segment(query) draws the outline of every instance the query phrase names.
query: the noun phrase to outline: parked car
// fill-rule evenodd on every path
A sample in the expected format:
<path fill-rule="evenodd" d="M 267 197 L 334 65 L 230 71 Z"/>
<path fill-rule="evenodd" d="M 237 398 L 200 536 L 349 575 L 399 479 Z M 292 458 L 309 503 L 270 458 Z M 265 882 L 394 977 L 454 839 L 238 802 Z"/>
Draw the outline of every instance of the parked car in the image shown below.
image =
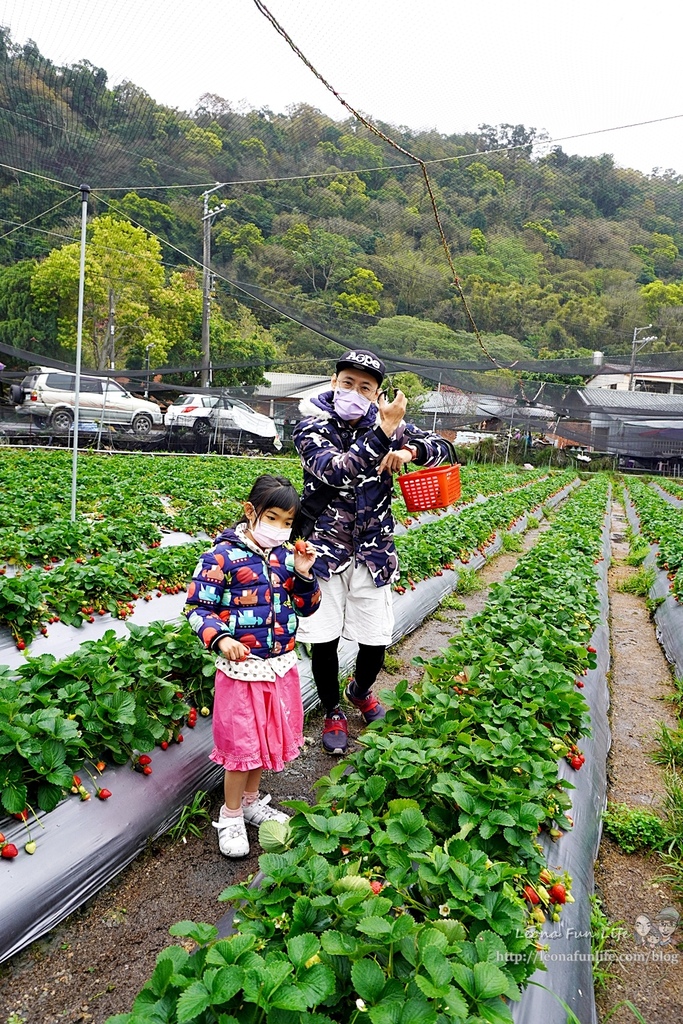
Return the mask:
<path fill-rule="evenodd" d="M 80 377 L 79 403 L 79 421 L 131 427 L 137 436 L 146 436 L 156 426 L 163 426 L 163 415 L 158 405 L 147 400 L 136 398 L 110 377 L 100 377 L 87 374 Z M 48 425 L 57 431 L 68 432 L 74 421 L 75 389 L 75 373 L 43 367 L 32 366 L 20 385 L 11 385 L 10 397 L 18 414 L 32 416 L 37 425 Z"/>
<path fill-rule="evenodd" d="M 208 437 L 212 434 L 229 434 L 237 439 L 241 434 L 248 443 L 250 437 L 262 439 L 275 449 L 280 449 L 282 445 L 275 422 L 270 418 L 253 410 L 242 401 L 231 396 L 220 396 L 204 394 L 182 394 L 167 409 L 164 422 L 168 429 L 190 429 L 199 437 Z"/>

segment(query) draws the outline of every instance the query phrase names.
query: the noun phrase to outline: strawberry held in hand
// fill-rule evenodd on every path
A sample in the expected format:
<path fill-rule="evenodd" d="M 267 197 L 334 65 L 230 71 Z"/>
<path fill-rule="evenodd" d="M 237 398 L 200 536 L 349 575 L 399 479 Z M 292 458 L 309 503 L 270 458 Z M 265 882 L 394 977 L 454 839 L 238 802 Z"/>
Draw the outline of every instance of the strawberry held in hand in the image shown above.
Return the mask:
<path fill-rule="evenodd" d="M 304 576 L 309 576 L 317 556 L 316 550 L 311 544 L 306 541 L 300 539 L 295 542 L 294 549 L 294 567 L 296 572 Z"/>

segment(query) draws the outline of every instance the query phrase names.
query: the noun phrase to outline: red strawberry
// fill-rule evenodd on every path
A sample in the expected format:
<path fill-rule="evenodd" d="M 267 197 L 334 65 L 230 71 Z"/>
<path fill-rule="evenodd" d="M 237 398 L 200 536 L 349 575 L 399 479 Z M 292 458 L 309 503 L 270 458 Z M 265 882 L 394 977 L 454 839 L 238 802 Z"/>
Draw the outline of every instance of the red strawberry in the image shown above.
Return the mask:
<path fill-rule="evenodd" d="M 295 551 L 302 554 L 306 554 L 306 543 L 304 540 L 300 539 L 295 542 Z"/>
<path fill-rule="evenodd" d="M 0 844 L 4 844 L 6 841 L 4 834 L 0 833 Z"/>
<path fill-rule="evenodd" d="M 73 777 L 73 783 L 75 786 L 79 786 L 83 783 L 81 779 L 78 775 L 74 774 Z"/>
<path fill-rule="evenodd" d="M 369 883 L 374 894 L 379 895 L 383 888 L 383 883 L 377 880 L 374 880 Z"/>
<path fill-rule="evenodd" d="M 160 744 L 161 749 L 163 750 L 167 750 L 169 745 L 167 741 L 163 740 Z"/>
<path fill-rule="evenodd" d="M 6 843 L 0 851 L 0 855 L 2 858 L 9 859 L 16 857 L 18 854 L 18 850 L 16 846 L 12 843 Z"/>
<path fill-rule="evenodd" d="M 596 648 L 592 646 L 588 646 L 587 649 L 588 653 L 594 654 L 598 653 L 597 652 Z"/>
<path fill-rule="evenodd" d="M 523 891 L 523 893 L 526 900 L 533 905 L 539 905 L 540 899 L 537 893 L 534 888 L 530 885 L 525 885 Z"/>
<path fill-rule="evenodd" d="M 181 732 L 176 738 L 176 742 L 179 743 L 181 743 L 185 740 Z"/>
<path fill-rule="evenodd" d="M 104 800 L 111 798 L 112 792 L 105 788 L 101 788 L 97 790 L 97 795 L 99 799 Z"/>
<path fill-rule="evenodd" d="M 152 774 L 153 770 L 150 765 L 145 765 L 143 768 L 143 773 L 146 775 L 150 775 Z"/>
<path fill-rule="evenodd" d="M 29 812 L 27 808 L 22 811 L 23 812 L 13 813 L 12 817 L 18 820 L 23 821 L 27 821 Z"/>
<path fill-rule="evenodd" d="M 584 762 L 584 759 L 577 755 L 574 755 L 570 760 L 571 767 L 575 770 L 579 770 L 582 766 Z"/>
<path fill-rule="evenodd" d="M 101 772 L 105 770 L 106 766 L 105 762 L 101 760 L 97 762 L 96 767 L 99 772 Z"/>
<path fill-rule="evenodd" d="M 149 755 L 143 754 L 138 759 L 139 764 L 143 765 L 143 767 L 151 764 L 152 760 Z"/>
<path fill-rule="evenodd" d="M 558 904 L 564 904 L 566 901 L 566 887 L 561 883 L 555 883 L 548 891 L 551 902 Z"/>
<path fill-rule="evenodd" d="M 16 647 L 21 651 L 25 650 L 26 646 L 26 642 L 22 639 L 18 639 L 16 643 Z"/>

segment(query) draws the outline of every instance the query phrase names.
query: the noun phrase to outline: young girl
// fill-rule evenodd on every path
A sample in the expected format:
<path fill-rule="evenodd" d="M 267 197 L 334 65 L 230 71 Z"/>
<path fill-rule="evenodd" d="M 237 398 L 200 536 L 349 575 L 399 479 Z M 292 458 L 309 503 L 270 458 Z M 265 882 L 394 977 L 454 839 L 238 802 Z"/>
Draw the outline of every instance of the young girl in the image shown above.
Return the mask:
<path fill-rule="evenodd" d="M 259 787 L 263 770 L 282 771 L 285 762 L 296 758 L 303 743 L 303 712 L 295 648 L 297 617 L 313 614 L 320 602 L 319 586 L 311 570 L 317 554 L 311 545 L 300 542 L 294 550 L 287 544 L 300 499 L 289 479 L 267 474 L 256 479 L 244 508 L 244 519 L 217 537 L 214 548 L 201 557 L 188 590 L 185 614 L 207 648 L 217 654 L 213 724 L 214 749 L 209 757 L 225 768 L 224 803 L 216 823 L 220 851 L 228 857 L 244 857 L 250 852 L 245 824 L 258 825 L 268 819 L 287 821 L 287 815 L 269 806 L 270 794 L 260 798 Z"/>

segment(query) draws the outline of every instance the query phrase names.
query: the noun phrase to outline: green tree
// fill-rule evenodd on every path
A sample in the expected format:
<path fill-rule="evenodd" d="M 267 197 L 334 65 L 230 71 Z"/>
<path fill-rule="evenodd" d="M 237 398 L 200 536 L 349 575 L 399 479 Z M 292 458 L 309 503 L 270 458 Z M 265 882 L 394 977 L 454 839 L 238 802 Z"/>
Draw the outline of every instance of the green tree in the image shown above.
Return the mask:
<path fill-rule="evenodd" d="M 296 269 L 303 273 L 314 292 L 327 292 L 329 288 L 346 276 L 351 269 L 354 256 L 359 249 L 349 238 L 317 228 L 311 230 L 305 225 L 301 224 L 287 234 L 286 239 L 294 254 L 294 262 Z"/>
<path fill-rule="evenodd" d="M 480 229 L 475 227 L 470 231 L 469 246 L 479 255 L 485 255 L 487 248 L 486 238 Z"/>
<path fill-rule="evenodd" d="M 343 290 L 339 294 L 334 304 L 334 308 L 341 313 L 359 313 L 370 316 L 376 316 L 380 311 L 380 304 L 378 299 L 384 287 L 372 270 L 365 268 L 356 268 L 352 274 L 343 282 Z"/>
<path fill-rule="evenodd" d="M 151 310 L 165 282 L 159 242 L 128 222 L 108 215 L 96 219 L 91 223 L 86 252 L 84 308 L 84 357 L 86 364 L 102 370 L 110 360 L 125 365 L 126 353 L 133 343 L 144 336 L 147 344 L 154 342 L 157 359 L 163 359 L 168 348 L 164 326 Z M 37 309 L 57 317 L 57 339 L 64 348 L 73 349 L 76 341 L 80 246 L 75 243 L 53 251 L 35 270 L 31 285 Z"/>
<path fill-rule="evenodd" d="M 645 304 L 647 316 L 654 322 L 659 320 L 664 307 L 683 306 L 683 283 L 666 284 L 659 279 L 642 287 L 641 291 Z"/>
<path fill-rule="evenodd" d="M 31 290 L 31 280 L 37 264 L 31 260 L 26 260 L 7 267 L 0 267 L 0 339 L 4 344 L 32 350 L 42 354 L 58 357 L 62 355 L 57 340 L 57 326 L 54 316 L 41 311 L 35 304 Z"/>

